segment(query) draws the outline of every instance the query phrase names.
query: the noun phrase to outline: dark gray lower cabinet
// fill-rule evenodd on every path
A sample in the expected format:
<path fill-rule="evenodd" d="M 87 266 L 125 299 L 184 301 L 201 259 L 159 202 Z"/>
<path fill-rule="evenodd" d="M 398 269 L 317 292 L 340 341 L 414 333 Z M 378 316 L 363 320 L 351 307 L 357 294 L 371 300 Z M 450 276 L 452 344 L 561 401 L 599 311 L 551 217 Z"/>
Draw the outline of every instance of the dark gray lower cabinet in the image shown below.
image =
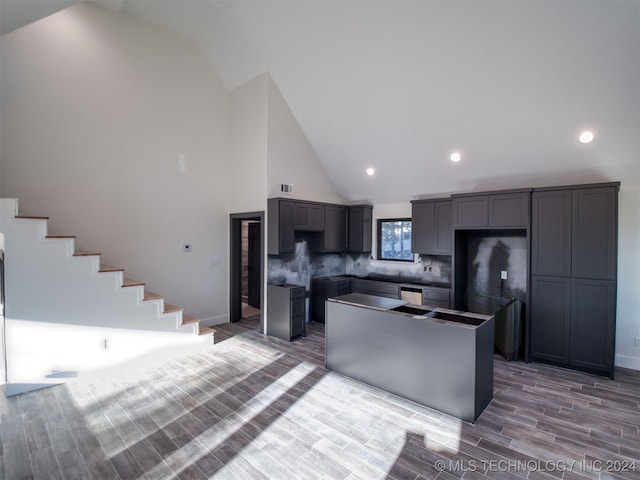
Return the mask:
<path fill-rule="evenodd" d="M 422 287 L 422 304 L 428 306 L 443 308 L 449 308 L 451 307 L 450 303 L 451 291 L 452 290 L 444 288 L 428 287 Z"/>
<path fill-rule="evenodd" d="M 613 373 L 614 361 L 616 290 L 615 281 L 546 276 L 532 276 L 531 316 L 534 320 L 531 325 L 531 359 L 608 375 Z"/>
<path fill-rule="evenodd" d="M 351 279 L 351 293 L 359 293 L 383 297 L 396 299 L 400 298 L 399 289 L 399 284 L 374 280 L 360 279 Z"/>
<path fill-rule="evenodd" d="M 571 303 L 572 307 L 571 326 L 570 364 L 583 369 L 608 373 L 613 373 L 614 360 L 616 295 L 615 281 L 584 279 L 572 279 L 571 292 Z"/>
<path fill-rule="evenodd" d="M 559 364 L 569 364 L 569 357 L 571 318 L 571 282 L 570 278 L 548 276 L 533 276 L 531 286 L 531 316 L 537 320 L 531 324 L 531 355 L 534 360 L 541 360 Z"/>
<path fill-rule="evenodd" d="M 305 287 L 292 285 L 268 285 L 267 296 L 267 334 L 288 341 L 306 335 L 305 323 L 306 321 L 305 315 L 306 307 L 306 291 Z"/>
<path fill-rule="evenodd" d="M 314 322 L 325 323 L 326 299 L 350 293 L 350 280 L 347 278 L 333 277 L 320 277 L 312 280 L 311 291 L 311 315 Z"/>

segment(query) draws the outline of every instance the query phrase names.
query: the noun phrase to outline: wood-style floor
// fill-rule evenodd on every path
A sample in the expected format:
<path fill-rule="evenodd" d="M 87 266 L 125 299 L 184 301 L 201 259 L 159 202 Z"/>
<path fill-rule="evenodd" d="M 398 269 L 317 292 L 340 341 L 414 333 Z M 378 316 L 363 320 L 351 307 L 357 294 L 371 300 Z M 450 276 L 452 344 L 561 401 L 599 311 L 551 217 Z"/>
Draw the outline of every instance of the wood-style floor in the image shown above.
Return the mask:
<path fill-rule="evenodd" d="M 193 355 L 138 373 L 123 371 L 121 375 L 58 386 L 0 400 L 0 479 L 132 479 L 136 478 L 225 479 L 443 479 L 640 479 L 640 373 L 620 370 L 614 380 L 536 364 L 510 363 L 495 357 L 495 398 L 475 425 L 467 424 L 324 369 L 324 326 L 311 324 L 306 338 L 289 343 L 258 334 L 255 319 L 236 324 L 216 327 L 218 340 L 209 353 Z"/>

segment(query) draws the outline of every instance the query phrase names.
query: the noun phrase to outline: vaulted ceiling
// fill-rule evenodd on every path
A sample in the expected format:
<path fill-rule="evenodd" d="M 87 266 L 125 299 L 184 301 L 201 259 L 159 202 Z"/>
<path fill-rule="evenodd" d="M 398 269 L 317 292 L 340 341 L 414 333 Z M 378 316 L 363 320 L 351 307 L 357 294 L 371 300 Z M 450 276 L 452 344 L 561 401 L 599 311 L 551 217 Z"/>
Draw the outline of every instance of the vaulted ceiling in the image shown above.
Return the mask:
<path fill-rule="evenodd" d="M 599 181 L 622 180 L 624 184 L 640 186 L 640 1 L 575 1 L 293 1 L 91 0 L 94 4 L 125 14 L 138 16 L 189 37 L 199 46 L 227 87 L 232 90 L 266 70 L 271 74 L 333 182 L 346 199 L 384 203 L 462 191 Z M 73 0 L 1 0 L 2 34 L 77 2 Z M 582 145 L 576 137 L 584 129 L 592 129 L 596 140 Z M 463 157 L 457 164 L 448 159 L 455 150 Z M 369 166 L 377 171 L 371 178 L 364 173 Z"/>

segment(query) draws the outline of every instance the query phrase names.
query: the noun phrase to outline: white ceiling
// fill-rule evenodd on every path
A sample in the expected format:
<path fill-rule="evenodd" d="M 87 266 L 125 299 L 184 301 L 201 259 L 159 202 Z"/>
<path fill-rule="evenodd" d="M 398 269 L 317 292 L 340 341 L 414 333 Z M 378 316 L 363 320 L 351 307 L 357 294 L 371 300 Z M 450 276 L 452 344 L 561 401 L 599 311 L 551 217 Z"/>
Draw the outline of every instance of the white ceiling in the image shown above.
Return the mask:
<path fill-rule="evenodd" d="M 410 1 L 315 1 L 91 0 L 95 4 L 152 21 L 188 37 L 200 47 L 229 90 L 266 71 L 270 72 L 336 187 L 347 199 L 384 203 L 462 191 L 596 181 L 623 180 L 623 184 L 640 186 L 640 1 Z M 51 12 L 54 3 L 61 8 L 76 2 L 57 0 L 1 0 L 2 34 Z M 593 128 L 597 139 L 590 145 L 581 145 L 576 138 L 582 128 Z M 452 150 L 460 150 L 463 160 L 455 165 L 447 159 Z M 375 177 L 367 177 L 364 172 L 370 165 L 377 170 Z"/>

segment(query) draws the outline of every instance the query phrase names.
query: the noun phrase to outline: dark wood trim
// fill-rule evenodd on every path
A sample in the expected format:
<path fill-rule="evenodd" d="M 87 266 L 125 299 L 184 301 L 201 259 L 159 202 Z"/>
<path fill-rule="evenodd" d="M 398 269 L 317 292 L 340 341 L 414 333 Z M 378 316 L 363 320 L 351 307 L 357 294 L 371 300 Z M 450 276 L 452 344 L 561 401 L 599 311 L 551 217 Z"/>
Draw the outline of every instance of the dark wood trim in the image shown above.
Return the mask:
<path fill-rule="evenodd" d="M 260 312 L 260 331 L 265 333 L 265 306 L 264 291 L 265 255 L 265 247 L 266 243 L 265 230 L 265 211 L 234 213 L 230 214 L 230 266 L 229 270 L 230 280 L 230 287 L 229 322 L 237 322 L 241 319 L 242 313 L 242 277 L 241 273 L 242 263 L 242 246 L 241 229 L 243 220 L 253 220 L 258 221 L 262 224 L 261 234 L 260 275 L 260 303 L 261 307 Z"/>

